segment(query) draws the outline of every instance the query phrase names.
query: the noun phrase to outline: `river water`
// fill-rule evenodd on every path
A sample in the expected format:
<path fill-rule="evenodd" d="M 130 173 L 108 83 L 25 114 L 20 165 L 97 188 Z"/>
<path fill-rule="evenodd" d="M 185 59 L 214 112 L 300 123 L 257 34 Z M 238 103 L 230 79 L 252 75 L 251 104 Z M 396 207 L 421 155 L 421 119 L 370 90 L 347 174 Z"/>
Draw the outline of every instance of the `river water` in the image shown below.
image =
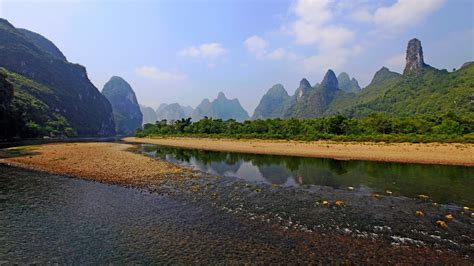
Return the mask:
<path fill-rule="evenodd" d="M 297 260 L 295 254 L 289 256 L 294 244 L 288 243 L 288 239 L 276 235 L 268 228 L 241 221 L 231 215 L 221 212 L 211 206 L 159 195 L 140 190 L 75 179 L 0 165 L 0 264 L 58 263 L 62 264 L 157 263 L 185 263 L 194 262 L 209 263 L 239 261 L 249 262 L 254 261 L 279 262 Z M 299 261 L 304 261 L 304 257 L 300 257 Z"/>
<path fill-rule="evenodd" d="M 138 145 L 138 152 L 208 173 L 178 182 L 170 180 L 159 187 L 128 188 L 33 171 L 0 164 L 0 264 L 57 263 L 61 264 L 158 263 L 298 263 L 343 263 L 349 261 L 362 261 L 375 263 L 400 262 L 459 262 L 460 257 L 472 261 L 474 246 L 474 219 L 470 211 L 465 211 L 462 206 L 473 206 L 473 168 L 462 167 L 385 163 L 214 152 L 147 145 Z M 447 229 L 442 229 L 434 223 L 442 219 L 449 212 L 455 217 Z M 417 194 L 429 195 L 429 200 L 416 199 Z M 424 211 L 424 217 L 414 216 L 416 210 Z M 337 200 L 344 201 L 343 206 L 334 206 Z M 399 249 L 399 245 L 408 245 L 412 248 Z M 445 255 L 434 250 L 449 251 Z M 383 194 L 375 198 L 372 193 Z"/>
<path fill-rule="evenodd" d="M 455 204 L 462 206 L 474 206 L 474 167 L 433 165 L 363 161 L 349 161 L 319 158 L 311 158 L 288 156 L 235 153 L 209 151 L 194 149 L 189 149 L 143 144 L 140 149 L 148 155 L 215 175 L 236 177 L 251 182 L 296 187 L 313 185 L 337 188 L 348 188 L 348 187 L 369 189 L 374 192 L 384 194 L 387 190 L 396 195 L 411 197 L 415 197 L 421 194 L 426 195 L 438 203 Z"/>

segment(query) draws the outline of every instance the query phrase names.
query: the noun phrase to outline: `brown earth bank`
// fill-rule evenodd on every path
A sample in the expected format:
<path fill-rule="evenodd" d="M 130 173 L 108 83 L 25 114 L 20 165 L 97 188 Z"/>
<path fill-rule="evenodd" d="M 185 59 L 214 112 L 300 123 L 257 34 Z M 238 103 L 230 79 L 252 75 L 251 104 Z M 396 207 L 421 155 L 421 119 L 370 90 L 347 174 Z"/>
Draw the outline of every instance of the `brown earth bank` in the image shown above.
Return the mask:
<path fill-rule="evenodd" d="M 345 142 L 319 141 L 310 142 L 292 141 L 216 139 L 198 138 L 143 138 L 129 137 L 122 140 L 132 143 L 144 143 L 187 148 L 245 153 L 297 156 L 306 157 L 331 158 L 345 160 L 364 160 L 409 163 L 436 164 L 451 165 L 474 166 L 474 144 L 459 144 L 451 143 L 447 144 L 433 143 L 426 144 L 398 143 Z"/>
<path fill-rule="evenodd" d="M 191 171 L 166 162 L 160 161 L 127 151 L 128 149 L 132 149 L 133 145 L 126 144 L 93 142 L 91 143 L 73 143 L 51 144 L 19 147 L 0 150 L 0 158 L 5 157 L 1 161 L 11 164 L 43 171 L 74 176 L 90 180 L 115 184 L 137 186 L 143 186 L 153 184 L 158 184 L 165 180 L 182 178 L 185 174 L 190 175 Z"/>
<path fill-rule="evenodd" d="M 250 225 L 261 219 L 255 216 L 259 212 L 270 212 L 262 215 L 262 226 L 275 226 L 276 234 L 290 234 L 298 237 L 291 244 L 297 250 L 304 250 L 308 260 L 318 261 L 330 254 L 333 259 L 339 255 L 344 262 L 391 263 L 444 263 L 471 264 L 469 243 L 470 239 L 466 240 L 463 234 L 469 234 L 468 224 L 470 217 L 461 217 L 439 236 L 431 237 L 425 240 L 427 244 L 417 244 L 423 242 L 405 237 L 411 234 L 411 225 L 416 224 L 422 236 L 427 238 L 425 231 L 434 232 L 443 231 L 427 219 L 418 219 L 412 214 L 415 207 L 403 213 L 402 209 L 415 204 L 419 209 L 421 205 L 427 214 L 440 211 L 427 202 L 422 203 L 406 198 L 375 199 L 370 195 L 361 195 L 350 192 L 322 191 L 312 193 L 272 187 L 256 188 L 243 182 L 202 176 L 195 172 L 172 164 L 130 152 L 134 145 L 115 143 L 66 143 L 19 147 L 0 150 L 0 163 L 8 164 L 50 172 L 78 177 L 83 179 L 148 189 L 161 194 L 172 188 L 171 195 L 184 200 L 188 199 L 194 202 L 202 202 L 247 220 Z M 330 207 L 314 203 L 320 197 L 334 201 L 331 197 L 341 197 L 347 203 L 347 207 Z M 390 225 L 386 236 L 382 233 L 374 234 L 381 226 L 369 226 L 376 221 L 381 224 Z M 365 213 L 380 205 L 380 211 L 369 215 L 371 218 L 363 223 Z M 348 234 L 342 225 L 347 226 L 354 232 L 359 232 L 355 236 Z M 400 213 L 408 219 L 391 218 L 394 213 Z M 300 224 L 294 219 L 309 219 L 307 224 Z M 354 197 L 344 198 L 344 193 L 354 194 Z M 283 206 L 290 204 L 282 210 L 274 204 Z M 296 199 L 303 194 L 304 200 Z M 349 225 L 352 220 L 358 225 Z M 458 217 L 457 210 L 452 211 Z M 281 215 L 292 216 L 286 218 Z M 312 214 L 307 217 L 303 214 Z"/>

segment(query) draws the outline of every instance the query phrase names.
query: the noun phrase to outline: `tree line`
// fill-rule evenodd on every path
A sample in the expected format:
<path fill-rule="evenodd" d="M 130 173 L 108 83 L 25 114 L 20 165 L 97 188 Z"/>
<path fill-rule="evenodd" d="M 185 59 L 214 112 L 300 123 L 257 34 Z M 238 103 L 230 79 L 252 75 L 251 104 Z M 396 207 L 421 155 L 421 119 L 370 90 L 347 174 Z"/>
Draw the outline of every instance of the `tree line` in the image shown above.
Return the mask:
<path fill-rule="evenodd" d="M 423 115 L 407 117 L 397 117 L 382 113 L 374 113 L 364 118 L 352 118 L 341 115 L 307 119 L 283 119 L 249 120 L 241 122 L 232 119 L 228 120 L 216 119 L 206 117 L 193 123 L 190 118 L 173 121 L 162 120 L 152 124 L 145 124 L 144 127 L 136 130 L 136 137 L 157 136 L 179 136 L 241 138 L 300 140 L 309 140 L 365 141 L 410 142 L 474 142 L 474 115 L 461 115 L 450 113 L 443 115 Z"/>

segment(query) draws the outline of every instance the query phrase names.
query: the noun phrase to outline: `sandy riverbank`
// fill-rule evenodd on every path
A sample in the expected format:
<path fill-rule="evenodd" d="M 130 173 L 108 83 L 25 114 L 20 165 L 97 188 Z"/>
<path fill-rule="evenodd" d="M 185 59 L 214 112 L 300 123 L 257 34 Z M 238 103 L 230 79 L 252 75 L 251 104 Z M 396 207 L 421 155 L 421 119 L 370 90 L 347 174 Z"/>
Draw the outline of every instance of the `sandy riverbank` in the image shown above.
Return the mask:
<path fill-rule="evenodd" d="M 113 143 L 64 143 L 60 144 L 55 144 L 39 145 L 7 149 L 0 152 L 0 157 L 7 157 L 0 160 L 7 163 L 20 166 L 48 172 L 75 176 L 90 180 L 116 184 L 137 186 L 154 185 L 158 184 L 164 180 L 173 179 L 178 179 L 190 171 L 169 163 L 150 158 L 139 154 L 132 153 L 127 151 L 132 145 Z"/>
<path fill-rule="evenodd" d="M 347 142 L 341 143 L 326 141 L 305 142 L 289 141 L 245 140 L 217 139 L 191 138 L 140 138 L 130 137 L 122 140 L 129 142 L 154 144 L 187 148 L 205 149 L 206 150 L 264 154 L 283 155 L 340 159 L 343 160 L 363 160 L 396 162 L 434 164 L 455 165 L 474 166 L 474 144 L 446 144 L 430 143 L 426 144 L 396 143 L 385 144 L 381 143 L 365 143 Z"/>

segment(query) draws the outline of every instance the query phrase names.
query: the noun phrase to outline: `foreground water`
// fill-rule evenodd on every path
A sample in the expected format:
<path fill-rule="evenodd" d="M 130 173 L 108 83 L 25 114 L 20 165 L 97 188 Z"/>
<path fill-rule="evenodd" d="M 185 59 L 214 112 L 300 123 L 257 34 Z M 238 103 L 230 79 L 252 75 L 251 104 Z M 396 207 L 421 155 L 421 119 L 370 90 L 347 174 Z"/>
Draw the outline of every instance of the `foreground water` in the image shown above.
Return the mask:
<path fill-rule="evenodd" d="M 176 180 L 172 178 L 160 184 L 129 188 L 92 182 L 22 169 L 0 164 L 0 263 L 74 263 L 78 264 L 117 263 L 256 263 L 330 263 L 360 262 L 371 263 L 455 263 L 472 261 L 474 250 L 474 218 L 472 211 L 452 202 L 471 202 L 465 191 L 457 190 L 461 196 L 448 198 L 443 202 L 451 204 L 437 204 L 431 199 L 400 196 L 415 192 L 403 184 L 403 174 L 417 172 L 404 165 L 381 164 L 377 167 L 367 162 L 345 162 L 326 160 L 203 152 L 144 145 L 138 147 L 141 152 L 180 164 L 195 167 L 211 174 L 190 174 L 187 178 Z M 458 177 L 462 173 L 458 186 L 469 185 L 469 168 L 440 168 L 436 171 Z M 391 182 L 370 180 L 379 179 L 383 169 L 388 169 Z M 394 193 L 388 193 L 376 184 L 392 184 Z M 440 189 L 450 189 L 444 177 L 442 182 L 436 181 Z M 424 181 L 410 184 L 430 188 Z M 437 221 L 445 221 L 446 227 L 438 226 Z M 350 173 L 355 182 L 348 177 L 339 178 Z M 374 191 L 382 191 L 380 195 L 374 196 Z M 431 189 L 430 197 L 437 197 Z M 415 215 L 421 209 L 423 216 Z M 453 219 L 445 218 L 448 213 Z"/>
<path fill-rule="evenodd" d="M 11 264 L 50 263 L 71 264 L 146 263 L 244 261 L 257 261 L 278 262 L 295 260 L 295 253 L 290 251 L 294 248 L 295 241 L 273 234 L 270 229 L 247 223 L 243 223 L 231 215 L 220 212 L 210 206 L 177 199 L 128 188 L 74 179 L 0 165 L 0 264 L 6 263 Z"/>
<path fill-rule="evenodd" d="M 440 203 L 455 204 L 462 206 L 474 206 L 474 167 L 432 165 L 362 161 L 348 161 L 319 158 L 310 158 L 287 156 L 247 154 L 198 150 L 142 144 L 141 148 L 144 153 L 167 161 L 189 167 L 215 175 L 237 177 L 252 182 L 295 187 L 308 185 L 327 186 L 334 188 L 344 188 L 351 187 L 368 189 L 376 193 L 385 194 L 387 190 L 395 195 L 411 197 L 416 197 L 421 194 L 427 195 L 436 202 Z"/>

